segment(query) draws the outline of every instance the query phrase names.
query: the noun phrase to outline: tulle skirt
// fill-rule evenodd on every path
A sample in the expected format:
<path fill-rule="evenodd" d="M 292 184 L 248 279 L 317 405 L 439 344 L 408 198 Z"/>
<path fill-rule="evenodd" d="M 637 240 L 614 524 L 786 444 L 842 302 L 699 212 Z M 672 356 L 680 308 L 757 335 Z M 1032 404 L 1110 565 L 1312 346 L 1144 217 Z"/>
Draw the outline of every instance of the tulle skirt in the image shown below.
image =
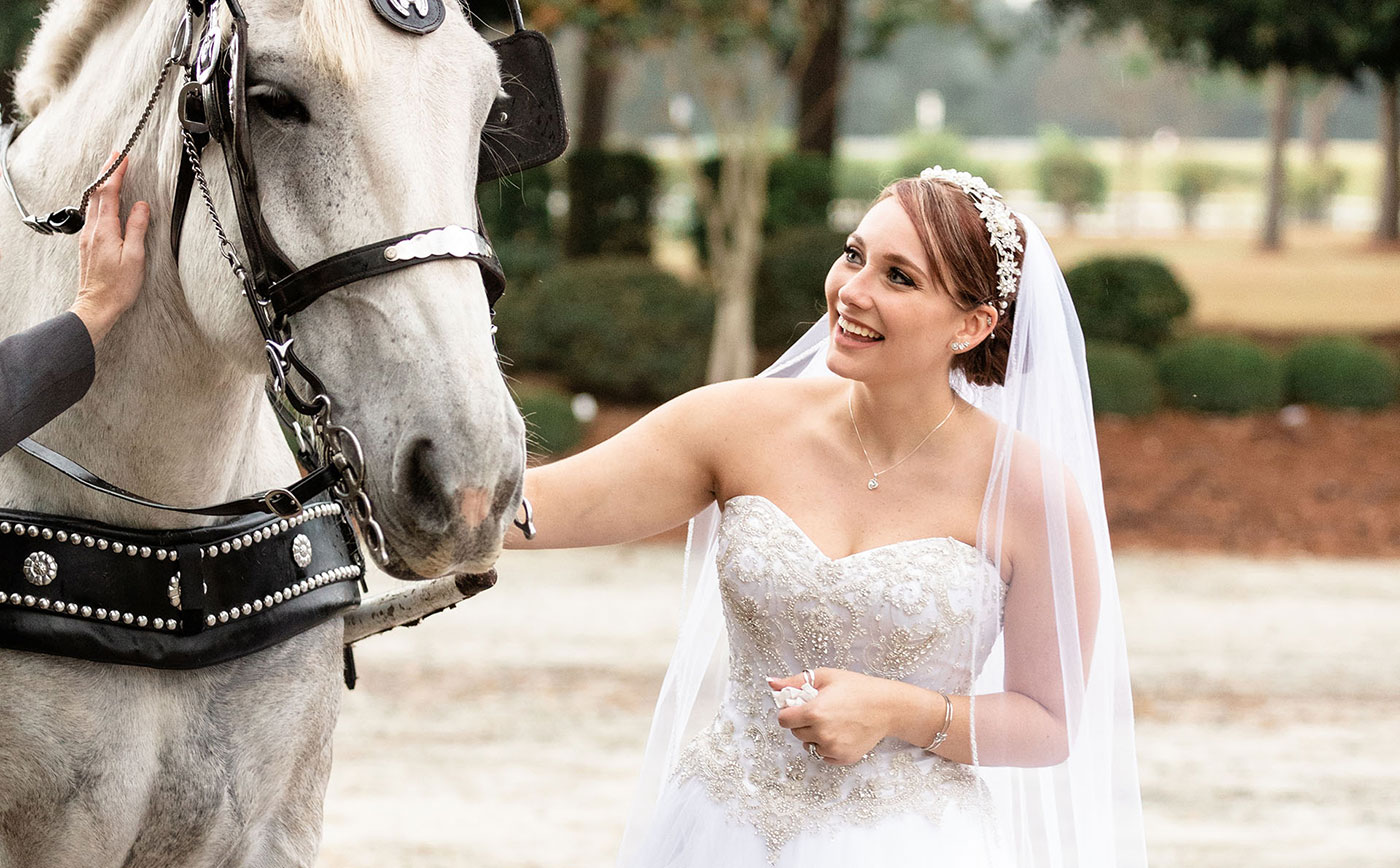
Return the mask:
<path fill-rule="evenodd" d="M 673 779 L 663 791 L 653 823 L 635 859 L 627 861 L 628 868 L 854 868 L 872 866 L 959 868 L 1007 868 L 1011 866 L 986 819 L 955 805 L 943 811 L 938 821 L 910 812 L 893 813 L 861 824 L 839 823 L 802 831 L 773 848 L 763 831 L 733 815 L 725 806 L 715 802 L 699 778 Z"/>

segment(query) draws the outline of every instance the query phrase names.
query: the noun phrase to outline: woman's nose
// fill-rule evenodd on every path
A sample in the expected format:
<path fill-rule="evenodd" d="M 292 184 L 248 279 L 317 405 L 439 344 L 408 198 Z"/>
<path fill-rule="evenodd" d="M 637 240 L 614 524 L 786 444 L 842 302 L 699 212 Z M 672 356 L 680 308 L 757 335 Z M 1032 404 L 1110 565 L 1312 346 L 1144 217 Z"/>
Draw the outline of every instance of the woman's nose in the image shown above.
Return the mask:
<path fill-rule="evenodd" d="M 837 291 L 837 299 L 847 306 L 859 308 L 868 308 L 870 304 L 870 296 L 866 279 L 867 269 L 861 269 L 850 277 Z"/>

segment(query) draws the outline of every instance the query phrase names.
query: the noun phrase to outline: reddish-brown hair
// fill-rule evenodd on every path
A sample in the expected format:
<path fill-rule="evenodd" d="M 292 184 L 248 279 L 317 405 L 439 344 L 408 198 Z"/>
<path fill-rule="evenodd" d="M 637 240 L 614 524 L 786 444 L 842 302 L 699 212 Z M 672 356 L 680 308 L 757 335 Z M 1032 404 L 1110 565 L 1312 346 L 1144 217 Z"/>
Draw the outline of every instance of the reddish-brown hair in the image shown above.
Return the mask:
<path fill-rule="evenodd" d="M 975 203 L 959 188 L 946 181 L 913 177 L 896 180 L 884 188 L 874 202 L 894 196 L 912 222 L 934 271 L 934 279 L 961 308 L 971 310 L 982 304 L 994 304 L 998 299 L 997 255 L 991 245 L 989 233 Z M 980 385 L 999 385 L 1004 383 L 1016 304 L 1014 296 L 1006 310 L 1002 311 L 993 333 L 978 345 L 954 355 L 953 370 L 961 370 L 968 381 Z M 1018 217 L 1014 219 L 1023 240 L 1024 227 Z M 1024 253 L 1018 253 L 1017 264 L 1019 268 Z"/>

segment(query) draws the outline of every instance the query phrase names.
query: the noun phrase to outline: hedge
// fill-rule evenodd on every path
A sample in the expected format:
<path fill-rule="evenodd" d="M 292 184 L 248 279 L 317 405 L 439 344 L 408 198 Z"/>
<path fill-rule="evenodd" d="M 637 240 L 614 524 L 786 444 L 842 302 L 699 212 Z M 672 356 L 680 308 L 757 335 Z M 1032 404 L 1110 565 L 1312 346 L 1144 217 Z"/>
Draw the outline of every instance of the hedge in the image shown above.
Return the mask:
<path fill-rule="evenodd" d="M 560 374 L 571 389 L 621 401 L 663 401 L 703 383 L 714 309 L 712 297 L 639 257 L 590 257 L 564 261 L 543 274 L 535 285 L 509 291 L 500 305 L 498 343 L 502 353 L 522 368 Z M 504 314 L 508 306 L 516 306 L 509 315 Z"/>
<path fill-rule="evenodd" d="M 1358 338 L 1346 337 L 1322 337 L 1301 342 L 1287 355 L 1285 361 L 1289 396 L 1291 401 L 1343 408 L 1379 409 L 1393 402 L 1397 396 L 1397 384 L 1400 379 L 1395 360 L 1382 349 Z"/>
<path fill-rule="evenodd" d="M 515 390 L 515 399 L 525 420 L 533 453 L 556 454 L 569 451 L 582 439 L 583 427 L 573 413 L 571 396 L 558 390 L 540 387 L 518 386 Z"/>
<path fill-rule="evenodd" d="M 615 152 L 592 149 L 578 149 L 566 161 L 570 200 L 569 217 L 563 248 L 569 257 L 601 255 L 649 255 L 651 250 L 651 221 L 658 172 L 653 160 L 642 152 Z"/>
<path fill-rule="evenodd" d="M 483 220 L 495 244 L 510 240 L 547 241 L 554 236 L 547 202 L 553 187 L 552 179 L 547 167 L 541 166 L 516 175 L 481 184 L 476 190 Z"/>
<path fill-rule="evenodd" d="M 820 225 L 784 229 L 764 244 L 755 293 L 754 333 L 756 345 L 761 349 L 784 349 L 813 322 L 825 315 L 824 285 L 826 277 L 832 265 L 842 254 L 846 235 Z"/>
<path fill-rule="evenodd" d="M 1208 411 L 1236 413 L 1277 407 L 1283 402 L 1285 381 L 1282 362 L 1256 344 L 1243 338 L 1230 336 L 1197 336 L 1168 346 L 1159 355 L 1159 375 L 1166 396 L 1177 406 Z"/>
<path fill-rule="evenodd" d="M 1133 417 L 1147 415 L 1157 410 L 1161 402 L 1161 387 L 1158 381 L 1156 365 L 1152 357 L 1140 349 L 1129 345 L 1090 340 L 1086 345 L 1086 358 L 1095 414 L 1116 414 Z"/>
<path fill-rule="evenodd" d="M 1069 270 L 1065 278 L 1086 338 L 1131 344 L 1146 350 L 1155 349 L 1171 336 L 1175 326 L 1190 310 L 1190 300 L 1180 283 L 1166 265 L 1158 259 L 1142 256 L 1105 256 L 1088 260 Z"/>

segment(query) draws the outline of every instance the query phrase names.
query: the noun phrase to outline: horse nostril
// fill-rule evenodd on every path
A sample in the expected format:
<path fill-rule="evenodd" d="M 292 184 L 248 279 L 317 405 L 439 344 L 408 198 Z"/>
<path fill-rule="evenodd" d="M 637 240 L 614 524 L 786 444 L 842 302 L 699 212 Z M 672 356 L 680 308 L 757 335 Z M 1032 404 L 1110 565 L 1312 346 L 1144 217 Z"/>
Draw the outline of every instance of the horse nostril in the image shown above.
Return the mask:
<path fill-rule="evenodd" d="M 421 516 L 423 523 L 444 526 L 452 521 L 453 507 L 444 484 L 445 467 L 442 462 L 440 451 L 430 438 L 418 438 L 402 454 L 398 476 L 400 483 L 400 494 L 410 499 Z"/>

